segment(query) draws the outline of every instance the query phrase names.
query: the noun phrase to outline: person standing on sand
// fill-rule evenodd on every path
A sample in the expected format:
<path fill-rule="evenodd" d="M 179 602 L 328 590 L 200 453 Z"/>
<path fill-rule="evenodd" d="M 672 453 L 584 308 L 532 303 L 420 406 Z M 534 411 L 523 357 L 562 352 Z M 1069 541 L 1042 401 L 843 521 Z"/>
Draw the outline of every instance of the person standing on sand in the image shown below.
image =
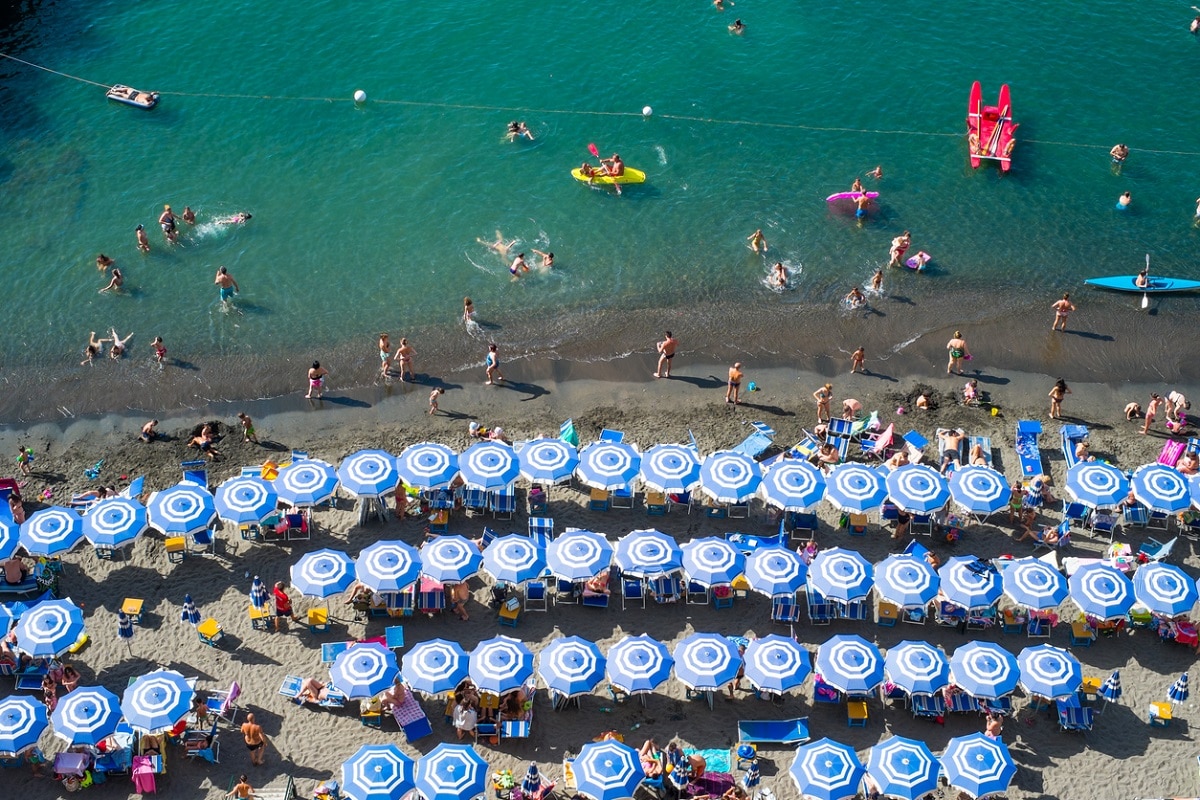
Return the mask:
<path fill-rule="evenodd" d="M 1061 404 L 1067 394 L 1073 393 L 1061 377 L 1059 377 L 1049 393 L 1050 401 L 1050 419 L 1061 419 Z"/>
<path fill-rule="evenodd" d="M 1055 312 L 1055 319 L 1051 330 L 1058 330 L 1061 322 L 1061 330 L 1065 332 L 1067 319 L 1070 313 L 1075 311 L 1076 307 L 1069 301 L 1069 293 L 1064 293 L 1061 299 L 1053 304 L 1052 307 Z"/>
<path fill-rule="evenodd" d="M 305 397 L 312 400 L 312 394 L 315 389 L 318 400 L 322 396 L 325 378 L 330 372 L 321 366 L 319 361 L 314 361 L 307 374 L 309 385 L 309 390 Z"/>
<path fill-rule="evenodd" d="M 725 403 L 740 404 L 739 396 L 741 381 L 744 375 L 741 362 L 736 362 L 729 370 L 728 375 L 727 390 L 725 398 Z"/>
<path fill-rule="evenodd" d="M 252 420 L 245 412 L 239 412 L 237 416 L 243 432 L 243 439 L 244 443 L 251 443 L 259 444 Z"/>
<path fill-rule="evenodd" d="M 412 362 L 415 351 L 408 342 L 407 338 L 401 338 L 400 343 L 396 350 L 394 361 L 399 363 L 400 380 L 404 382 L 406 372 L 410 381 L 414 378 L 412 366 Z"/>
<path fill-rule="evenodd" d="M 1145 420 L 1143 428 L 1140 433 L 1146 435 L 1158 412 L 1162 407 L 1164 402 L 1158 393 L 1151 393 L 1150 401 L 1145 411 Z"/>
<path fill-rule="evenodd" d="M 150 253 L 150 244 L 143 225 L 139 224 L 135 230 L 138 248 L 142 253 Z"/>
<path fill-rule="evenodd" d="M 860 372 L 866 373 L 864 364 L 865 358 L 865 348 L 860 345 L 851 355 L 851 373 Z"/>
<path fill-rule="evenodd" d="M 265 758 L 265 749 L 266 739 L 261 726 L 256 721 L 254 713 L 248 713 L 241 727 L 241 731 L 253 765 L 263 765 Z"/>
<path fill-rule="evenodd" d="M 381 363 L 380 373 L 381 377 L 387 377 L 391 367 L 392 361 L 389 333 L 380 333 L 378 341 L 379 355 Z"/>
<path fill-rule="evenodd" d="M 947 348 L 949 355 L 947 370 L 948 375 L 954 371 L 959 375 L 963 375 L 962 366 L 962 360 L 971 358 L 965 339 L 963 339 L 960 331 L 955 331 L 953 337 L 947 344 Z"/>
<path fill-rule="evenodd" d="M 238 782 L 225 797 L 228 800 L 248 800 L 248 798 L 258 797 L 249 783 L 246 775 L 242 774 L 239 778 Z"/>
<path fill-rule="evenodd" d="M 749 247 L 756 253 L 766 253 L 768 250 L 768 246 L 761 229 L 756 229 L 747 239 L 750 243 Z"/>
<path fill-rule="evenodd" d="M 817 423 L 819 424 L 830 420 L 830 406 L 833 396 L 831 383 L 827 383 L 812 394 L 817 406 Z"/>
<path fill-rule="evenodd" d="M 504 381 L 504 377 L 500 372 L 500 363 L 498 353 L 498 346 L 494 343 L 488 344 L 488 351 L 485 361 L 485 370 L 487 378 L 485 385 L 491 385 L 495 383 Z"/>
<path fill-rule="evenodd" d="M 657 378 L 670 377 L 671 366 L 671 362 L 676 352 L 678 342 L 673 336 L 672 331 L 665 331 L 665 339 L 657 344 L 657 349 L 660 355 L 654 376 Z"/>
<path fill-rule="evenodd" d="M 167 350 L 161 336 L 156 336 L 152 343 L 155 353 L 155 359 L 160 368 L 163 369 L 164 364 L 167 353 Z"/>
<path fill-rule="evenodd" d="M 429 398 L 429 406 L 428 415 L 436 415 L 439 410 L 438 399 L 444 393 L 444 389 L 441 387 L 436 387 L 431 392 Z"/>
<path fill-rule="evenodd" d="M 275 632 L 279 631 L 279 624 L 282 617 L 290 617 L 291 621 L 297 623 L 301 620 L 294 614 L 290 598 L 285 589 L 282 581 L 278 581 L 274 584 L 273 595 L 275 607 Z"/>

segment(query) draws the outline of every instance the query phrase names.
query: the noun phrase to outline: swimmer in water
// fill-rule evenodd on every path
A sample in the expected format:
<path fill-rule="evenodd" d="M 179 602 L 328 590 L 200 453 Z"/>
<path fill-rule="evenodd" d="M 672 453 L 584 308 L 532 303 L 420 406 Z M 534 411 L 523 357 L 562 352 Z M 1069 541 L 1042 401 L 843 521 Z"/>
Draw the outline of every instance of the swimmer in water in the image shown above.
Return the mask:
<path fill-rule="evenodd" d="M 1122 143 L 1118 143 L 1110 150 L 1110 154 L 1112 165 L 1112 170 L 1115 174 L 1120 175 L 1123 164 L 1130 152 L 1128 147 Z"/>
<path fill-rule="evenodd" d="M 510 240 L 506 242 L 500 230 L 495 230 L 495 240 L 490 243 L 477 237 L 477 241 L 500 255 L 502 258 L 506 258 L 510 248 L 517 243 L 517 239 Z"/>
<path fill-rule="evenodd" d="M 1132 196 L 1130 191 L 1126 191 L 1119 197 L 1115 209 L 1122 211 L 1127 210 L 1132 200 Z"/>
<path fill-rule="evenodd" d="M 138 248 L 141 252 L 146 253 L 150 252 L 150 246 L 148 238 L 143 225 L 139 224 L 135 230 Z"/>
<path fill-rule="evenodd" d="M 720 11 L 724 11 L 726 7 L 726 0 L 713 0 L 713 5 L 716 10 Z M 736 4 L 732 2 L 728 2 L 728 5 L 731 7 Z"/>
<path fill-rule="evenodd" d="M 760 252 L 765 253 L 768 251 L 768 246 L 761 229 L 757 229 L 746 239 L 750 242 L 749 247 L 756 253 Z"/>
<path fill-rule="evenodd" d="M 865 296 L 856 285 L 845 297 L 843 301 L 853 308 L 857 308 L 865 304 L 866 300 Z"/>
<path fill-rule="evenodd" d="M 877 268 L 872 277 L 870 284 L 872 291 L 877 292 L 881 292 L 883 283 L 884 274 L 882 268 Z"/>
<path fill-rule="evenodd" d="M 853 182 L 851 189 L 852 192 L 863 192 L 864 190 L 863 184 L 862 184 L 860 178 L 856 177 Z"/>
<path fill-rule="evenodd" d="M 1191 21 L 1189 30 L 1193 35 L 1197 35 L 1200 31 L 1200 16 L 1197 16 Z"/>
<path fill-rule="evenodd" d="M 878 165 L 875 169 L 866 173 L 867 176 L 878 180 L 882 178 L 883 173 L 881 165 Z"/>
<path fill-rule="evenodd" d="M 246 212 L 239 212 L 229 217 L 228 217 L 215 220 L 215 224 L 228 225 L 244 223 L 253 217 L 251 214 Z"/>
<path fill-rule="evenodd" d="M 539 268 L 546 270 L 553 268 L 554 256 L 553 252 L 545 252 L 535 249 L 531 251 L 541 257 L 541 261 Z"/>
<path fill-rule="evenodd" d="M 111 290 L 119 293 L 124 281 L 123 276 L 119 268 L 114 267 L 110 283 L 104 288 L 100 290 L 100 293 L 105 293 Z"/>
<path fill-rule="evenodd" d="M 96 257 L 96 266 L 99 271 L 106 271 L 108 267 L 112 266 L 116 261 L 102 253 Z M 1200 201 L 1198 201 L 1198 216 L 1200 216 Z"/>
<path fill-rule="evenodd" d="M 788 271 L 782 262 L 777 262 L 772 268 L 772 272 L 769 280 L 770 284 L 779 288 L 786 288 L 788 281 Z"/>
<path fill-rule="evenodd" d="M 113 360 L 119 360 L 126 350 L 127 344 L 132 337 L 133 333 L 128 334 L 124 339 L 121 339 L 113 327 L 110 331 L 112 335 L 111 341 L 110 356 Z"/>
<path fill-rule="evenodd" d="M 475 308 L 472 299 L 469 297 L 464 297 L 464 305 L 462 318 L 464 322 L 468 324 L 472 322 L 475 315 Z"/>
<path fill-rule="evenodd" d="M 186 224 L 193 225 L 195 224 L 196 218 L 195 214 L 190 208 L 190 206 L 185 206 L 185 208 L 181 215 L 183 220 Z"/>
<path fill-rule="evenodd" d="M 523 136 L 533 141 L 534 137 L 524 121 L 511 121 L 508 125 L 506 134 L 508 141 L 512 142 Z"/>
<path fill-rule="evenodd" d="M 854 201 L 857 207 L 855 214 L 856 218 L 860 221 L 866 217 L 868 207 L 871 201 L 865 192 L 859 194 Z M 861 191 L 861 185 L 858 191 Z"/>
<path fill-rule="evenodd" d="M 509 270 L 513 277 L 513 281 L 519 279 L 519 272 L 529 272 L 530 268 L 525 259 L 525 253 L 519 253 L 514 259 L 509 268 Z"/>
<path fill-rule="evenodd" d="M 90 332 L 89 342 L 86 346 L 84 351 L 85 359 L 80 365 L 92 365 L 94 358 L 102 354 L 103 349 L 103 345 L 106 339 L 97 339 L 94 331 Z"/>
<path fill-rule="evenodd" d="M 220 266 L 215 276 L 214 282 L 219 288 L 219 297 L 222 303 L 225 304 L 232 299 L 234 295 L 240 293 L 240 288 L 233 276 L 228 273 L 226 266 Z"/>
<path fill-rule="evenodd" d="M 745 30 L 745 26 L 741 20 L 737 19 L 732 25 L 728 26 L 729 31 L 737 35 L 743 35 Z"/>
<path fill-rule="evenodd" d="M 166 239 L 171 242 L 177 241 L 176 218 L 170 206 L 165 204 L 163 213 L 159 217 L 158 221 Z"/>

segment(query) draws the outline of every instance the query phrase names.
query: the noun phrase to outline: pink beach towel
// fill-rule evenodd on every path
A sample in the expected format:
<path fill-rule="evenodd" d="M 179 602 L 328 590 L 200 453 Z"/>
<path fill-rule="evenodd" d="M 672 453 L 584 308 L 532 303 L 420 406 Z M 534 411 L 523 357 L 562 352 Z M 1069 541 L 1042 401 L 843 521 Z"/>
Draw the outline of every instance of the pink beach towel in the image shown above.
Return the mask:
<path fill-rule="evenodd" d="M 1185 450 L 1186 445 L 1183 441 L 1171 440 L 1165 443 L 1158 458 L 1158 463 L 1164 465 L 1174 468 L 1177 464 Z"/>
<path fill-rule="evenodd" d="M 147 756 L 135 756 L 133 759 L 132 778 L 136 792 L 142 794 L 156 794 L 156 782 L 151 758 Z"/>

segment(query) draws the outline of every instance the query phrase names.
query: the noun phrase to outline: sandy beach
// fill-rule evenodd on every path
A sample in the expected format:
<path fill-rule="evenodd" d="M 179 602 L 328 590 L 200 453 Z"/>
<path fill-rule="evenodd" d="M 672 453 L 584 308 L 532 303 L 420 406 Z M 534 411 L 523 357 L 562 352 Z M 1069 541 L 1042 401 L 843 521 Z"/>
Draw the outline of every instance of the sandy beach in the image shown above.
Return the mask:
<path fill-rule="evenodd" d="M 289 567 L 303 552 L 329 546 L 352 554 L 379 538 L 421 542 L 424 524 L 413 520 L 357 527 L 352 501 L 344 498 L 333 511 L 318 511 L 313 540 L 289 545 L 251 544 L 226 531 L 217 554 L 169 564 L 156 531 L 138 540 L 114 561 L 100 561 L 85 543 L 67 557 L 61 593 L 83 606 L 92 642 L 75 660 L 86 686 L 98 682 L 119 693 L 130 678 L 162 665 L 197 678 L 201 692 L 223 690 L 234 679 L 271 740 L 265 767 L 251 767 L 238 732 L 221 730 L 221 764 L 196 763 L 173 752 L 160 794 L 202 793 L 213 800 L 228 791 L 231 777 L 246 771 L 253 786 L 281 786 L 290 775 L 302 797 L 319 781 L 340 775 L 340 763 L 365 742 L 396 742 L 413 757 L 455 737 L 436 699 L 423 702 L 435 734 L 410 745 L 393 725 L 379 731 L 361 727 L 354 709 L 330 712 L 297 707 L 276 694 L 284 675 L 328 676 L 319 656 L 321 643 L 380 635 L 387 619 L 352 622 L 349 607 L 334 604 L 332 630 L 315 635 L 299 625 L 278 634 L 252 630 L 245 614 L 250 574 L 286 581 Z M 777 429 L 776 444 L 790 446 L 815 419 L 810 393 L 825 378 L 786 370 L 747 370 L 747 378 L 763 386 L 738 407 L 723 404 L 723 367 L 682 362 L 671 381 L 654 381 L 649 357 L 630 357 L 589 378 L 549 374 L 565 365 L 509 364 L 508 387 L 485 387 L 475 371 L 458 376 L 462 390 L 445 396 L 440 417 L 424 417 L 428 387 L 394 384 L 370 398 L 329 397 L 321 408 L 290 398 L 291 410 L 248 407 L 264 444 L 252 446 L 231 433 L 218 445 L 226 458 L 209 469 L 214 484 L 277 451 L 298 448 L 334 463 L 363 446 L 395 451 L 428 438 L 460 449 L 468 445 L 467 420 L 501 425 L 513 440 L 556 431 L 563 418 L 573 416 L 582 443 L 594 439 L 601 427 L 616 428 L 644 447 L 695 436 L 705 452 L 733 445 L 746 436 L 748 421 L 763 420 Z M 1010 798 L 1171 796 L 1193 793 L 1195 747 L 1188 722 L 1195 703 L 1183 704 L 1169 728 L 1149 728 L 1144 712 L 1194 660 L 1194 652 L 1140 631 L 1074 650 L 1086 674 L 1103 677 L 1120 668 L 1125 697 L 1108 707 L 1088 735 L 1061 733 L 1048 715 L 1026 711 L 1005 723 L 1004 737 L 1019 767 Z M 982 718 L 953 716 L 942 727 L 874 701 L 866 729 L 847 728 L 842 707 L 812 704 L 811 679 L 799 694 L 776 706 L 742 693 L 734 702 L 685 701 L 683 685 L 672 679 L 643 708 L 635 703 L 614 706 L 605 692 L 582 699 L 582 710 L 553 711 L 543 691 L 538 695 L 531 738 L 478 746 L 491 766 L 520 772 L 534 759 L 551 779 L 561 780 L 561 756 L 611 728 L 636 746 L 647 736 L 703 748 L 728 748 L 735 740 L 737 719 L 807 716 L 813 739 L 828 736 L 865 751 L 890 733 L 924 739 L 936 754 L 951 737 L 982 729 Z M 141 417 L 90 419 L 7 432 L 0 440 L 4 453 L 29 443 L 39 455 L 24 494 L 33 499 L 49 488 L 54 503 L 92 485 L 82 471 L 104 458 L 100 482 L 117 485 L 144 473 L 151 489 L 165 488 L 178 480 L 180 461 L 196 454 L 185 446 L 187 431 L 201 418 L 233 423 L 232 408 L 210 408 L 200 417 L 162 421 L 165 440 L 146 445 L 134 439 Z M 835 378 L 835 401 L 852 395 L 902 430 L 956 427 L 992 437 L 996 467 L 1014 478 L 1013 427 L 1019 417 L 1044 420 L 1044 460 L 1057 487 L 1064 480 L 1057 423 L 1045 420 L 1047 377 L 988 371 L 985 385 L 1000 412 L 953 405 L 961 378 L 921 381 L 939 393 L 937 410 L 895 416 L 897 405 L 911 409 L 915 383 L 865 374 Z M 536 651 L 565 631 L 609 646 L 627 634 L 647 632 L 671 646 L 693 630 L 748 636 L 789 632 L 770 620 L 768 599 L 753 595 L 727 610 L 685 604 L 624 610 L 563 607 L 523 615 L 516 633 Z M 1141 437 L 1119 410 L 1149 388 L 1074 384 L 1063 413 L 1090 426 L 1096 454 L 1128 469 L 1155 459 L 1166 432 Z M 550 499 L 557 527 L 589 527 L 614 539 L 635 528 L 656 527 L 681 540 L 735 530 L 766 534 L 774 528 L 757 504 L 750 520 L 712 520 L 679 512 L 648 519 L 643 508 L 590 513 L 584 493 L 562 487 Z M 476 578 L 468 623 L 447 614 L 404 621 L 406 644 L 438 636 L 459 640 L 466 649 L 500 632 L 483 580 Z M 859 633 L 886 648 L 905 638 L 927 640 L 951 652 L 969 639 L 953 629 L 838 621 L 828 628 L 797 624 L 794 634 L 811 650 L 835 633 Z M 1033 550 L 1004 524 L 973 525 L 956 545 L 932 542 L 939 555 L 1024 556 Z M 823 502 L 818 544 L 850 546 L 875 563 L 900 547 L 877 524 L 861 539 L 836 528 L 837 513 Z M 205 646 L 179 617 L 183 595 L 190 592 L 202 614 L 220 620 L 229 636 L 220 650 Z M 788 750 L 765 749 L 763 779 L 781 800 L 796 800 Z M 124 597 L 143 597 L 147 611 L 129 650 L 116 636 L 116 611 Z M 456 515 L 451 530 L 475 538 L 486 524 L 502 531 L 526 529 L 522 512 L 510 523 Z M 52 797 L 62 787 L 13 770 L 5 778 L 14 789 Z M 1098 556 L 1108 541 L 1076 536 L 1070 555 Z M 1192 541 L 1182 539 L 1174 560 L 1194 575 L 1199 565 Z M 1017 652 L 1029 642 L 993 629 L 978 636 Z M 119 778 L 100 791 L 123 795 L 131 786 Z M 63 747 L 48 730 L 41 743 L 49 754 Z M 1135 528 L 1124 537 L 1135 549 L 1147 536 Z M 647 374 L 647 381 L 617 381 L 620 374 Z M 1066 647 L 1067 633 L 1060 626 L 1051 642 Z"/>

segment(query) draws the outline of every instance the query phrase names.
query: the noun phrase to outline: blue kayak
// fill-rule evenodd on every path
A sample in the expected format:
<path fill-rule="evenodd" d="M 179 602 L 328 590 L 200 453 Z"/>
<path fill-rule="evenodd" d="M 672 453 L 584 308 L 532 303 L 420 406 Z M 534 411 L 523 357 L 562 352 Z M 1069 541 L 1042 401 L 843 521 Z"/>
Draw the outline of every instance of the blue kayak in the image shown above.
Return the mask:
<path fill-rule="evenodd" d="M 1137 275 L 1127 275 L 1088 279 L 1083 282 L 1089 285 L 1112 290 L 1141 293 L 1179 292 L 1200 289 L 1200 281 L 1183 279 L 1158 277 L 1150 277 L 1148 286 L 1142 287 L 1137 285 Z"/>

